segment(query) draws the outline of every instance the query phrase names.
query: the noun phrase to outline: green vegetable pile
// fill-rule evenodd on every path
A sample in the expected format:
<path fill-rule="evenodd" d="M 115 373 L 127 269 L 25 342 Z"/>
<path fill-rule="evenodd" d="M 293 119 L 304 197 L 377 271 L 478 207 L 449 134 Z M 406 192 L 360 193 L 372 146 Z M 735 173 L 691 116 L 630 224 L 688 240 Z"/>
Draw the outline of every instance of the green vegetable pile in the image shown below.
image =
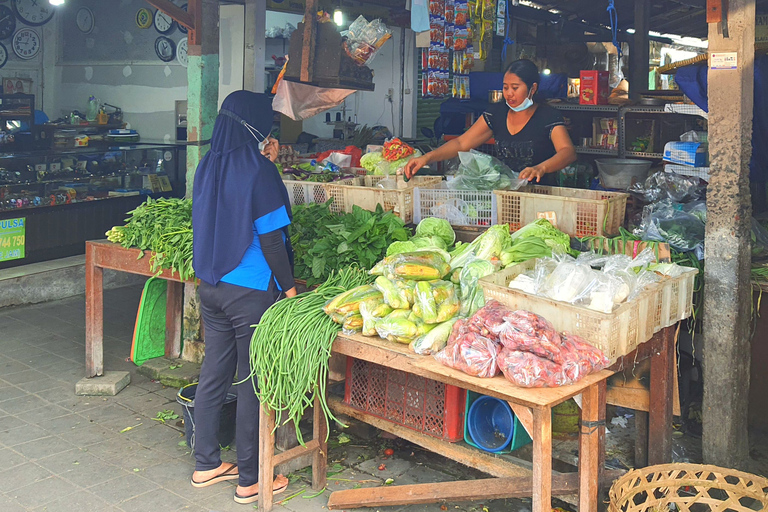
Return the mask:
<path fill-rule="evenodd" d="M 314 290 L 300 294 L 292 298 L 280 300 L 267 309 L 253 333 L 250 346 L 251 380 L 262 404 L 276 413 L 276 427 L 293 420 L 299 442 L 304 445 L 299 423 L 306 409 L 314 404 L 315 397 L 319 400 L 327 422 L 329 418 L 335 419 L 326 402 L 326 386 L 331 346 L 341 326 L 336 324 L 325 314 L 323 307 L 333 298 L 356 287 L 369 283 L 373 278 L 357 267 L 350 267 L 330 275 L 323 284 Z"/>
<path fill-rule="evenodd" d="M 368 174 L 379 175 L 383 175 L 392 174 L 407 164 L 407 162 L 413 158 L 421 156 L 422 154 L 419 150 L 415 150 L 413 154 L 411 155 L 391 162 L 384 159 L 382 152 L 373 152 L 364 154 L 361 158 L 360 165 L 368 171 Z"/>
<path fill-rule="evenodd" d="M 325 203 L 312 203 L 295 206 L 293 210 L 293 222 L 291 226 L 291 240 L 295 255 L 295 264 L 294 273 L 296 278 L 306 280 L 309 286 L 324 282 L 331 274 L 333 270 L 347 267 L 354 264 L 369 269 L 385 256 L 387 248 L 393 241 L 407 241 L 411 233 L 402 220 L 391 212 L 385 212 L 379 204 L 375 212 L 367 211 L 355 206 L 351 213 L 336 215 L 329 210 L 330 201 Z"/>
<path fill-rule="evenodd" d="M 106 233 L 108 239 L 127 248 L 132 247 L 152 251 L 150 266 L 152 273 L 167 270 L 178 272 L 181 279 L 185 281 L 194 277 L 194 271 L 192 265 L 193 250 L 192 219 L 192 201 L 187 199 L 167 198 L 153 199 L 148 197 L 147 201 L 129 213 L 125 226 L 115 226 Z"/>

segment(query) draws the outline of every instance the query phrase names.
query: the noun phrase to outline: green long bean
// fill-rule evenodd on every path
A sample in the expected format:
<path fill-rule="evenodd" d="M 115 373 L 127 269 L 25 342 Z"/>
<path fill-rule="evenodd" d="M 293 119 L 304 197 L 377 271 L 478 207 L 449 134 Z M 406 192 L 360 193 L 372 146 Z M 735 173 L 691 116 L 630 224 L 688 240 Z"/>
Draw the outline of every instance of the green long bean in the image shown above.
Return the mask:
<path fill-rule="evenodd" d="M 276 427 L 293 421 L 299 442 L 304 445 L 299 423 L 306 409 L 318 398 L 326 423 L 335 418 L 326 403 L 325 388 L 332 343 L 340 329 L 323 311 L 323 307 L 329 300 L 350 289 L 370 282 L 371 278 L 365 271 L 355 267 L 351 267 L 332 274 L 327 281 L 314 290 L 275 303 L 263 315 L 259 324 L 255 325 L 250 347 L 251 373 L 249 377 L 262 404 L 276 413 Z"/>

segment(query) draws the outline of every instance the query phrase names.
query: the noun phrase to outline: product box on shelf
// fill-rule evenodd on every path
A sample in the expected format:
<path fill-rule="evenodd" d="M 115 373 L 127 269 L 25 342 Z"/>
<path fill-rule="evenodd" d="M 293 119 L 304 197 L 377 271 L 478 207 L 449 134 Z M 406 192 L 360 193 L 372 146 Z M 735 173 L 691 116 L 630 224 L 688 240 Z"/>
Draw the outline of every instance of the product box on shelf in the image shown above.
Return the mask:
<path fill-rule="evenodd" d="M 610 93 L 610 88 L 608 83 L 609 75 L 609 71 L 583 70 L 580 73 L 580 90 L 579 103 L 583 105 L 600 105 L 608 103 L 608 97 Z"/>
<path fill-rule="evenodd" d="M 708 144 L 700 142 L 689 142 L 673 141 L 667 143 L 664 148 L 663 160 L 675 164 L 686 165 L 696 167 L 708 167 L 709 162 L 708 151 Z"/>

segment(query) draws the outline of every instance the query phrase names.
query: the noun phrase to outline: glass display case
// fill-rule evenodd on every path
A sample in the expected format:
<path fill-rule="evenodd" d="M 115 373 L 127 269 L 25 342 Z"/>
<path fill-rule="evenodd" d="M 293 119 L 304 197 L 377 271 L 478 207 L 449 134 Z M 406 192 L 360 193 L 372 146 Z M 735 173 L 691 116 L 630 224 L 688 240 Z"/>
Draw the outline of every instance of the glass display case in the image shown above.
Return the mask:
<path fill-rule="evenodd" d="M 85 241 L 105 238 L 105 232 L 113 226 L 124 223 L 127 213 L 150 197 L 184 196 L 186 145 L 137 143 L 117 146 L 109 145 L 74 148 L 8 152 L 0 153 L 0 269 L 76 255 L 84 253 Z"/>
<path fill-rule="evenodd" d="M 183 192 L 179 179 L 183 172 L 184 162 L 180 162 L 183 149 L 176 145 L 154 144 L 136 144 L 127 146 L 87 147 L 24 152 L 0 153 L 0 211 L 45 207 L 148 193 L 173 193 L 177 188 Z"/>

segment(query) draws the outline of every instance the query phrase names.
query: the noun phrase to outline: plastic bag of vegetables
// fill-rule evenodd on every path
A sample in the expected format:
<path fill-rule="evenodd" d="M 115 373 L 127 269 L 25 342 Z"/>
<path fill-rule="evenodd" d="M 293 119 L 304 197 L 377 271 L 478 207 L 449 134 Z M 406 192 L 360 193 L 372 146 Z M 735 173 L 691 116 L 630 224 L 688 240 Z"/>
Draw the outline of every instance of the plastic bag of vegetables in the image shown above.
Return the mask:
<path fill-rule="evenodd" d="M 396 254 L 385 258 L 374 266 L 370 273 L 374 275 L 384 276 L 391 280 L 399 278 L 420 281 L 425 281 L 441 279 L 450 272 L 450 268 L 442 251 L 434 250 L 421 251 Z"/>
<path fill-rule="evenodd" d="M 473 315 L 481 308 L 485 305 L 485 302 L 482 288 L 479 284 L 479 279 L 493 273 L 498 269 L 495 265 L 486 260 L 474 258 L 462 268 L 459 277 L 461 296 L 461 303 L 460 316 L 465 317 L 469 317 Z"/>
<path fill-rule="evenodd" d="M 452 328 L 459 318 L 454 318 L 438 325 L 428 333 L 415 339 L 409 346 L 416 353 L 422 355 L 428 355 L 436 353 L 441 350 L 446 346 L 447 341 L 451 334 Z"/>
<path fill-rule="evenodd" d="M 457 190 L 498 190 L 503 189 L 516 190 L 527 184 L 526 180 L 520 180 L 517 173 L 492 156 L 475 150 L 468 152 L 459 152 L 460 165 L 454 179 L 448 182 L 449 188 Z"/>

